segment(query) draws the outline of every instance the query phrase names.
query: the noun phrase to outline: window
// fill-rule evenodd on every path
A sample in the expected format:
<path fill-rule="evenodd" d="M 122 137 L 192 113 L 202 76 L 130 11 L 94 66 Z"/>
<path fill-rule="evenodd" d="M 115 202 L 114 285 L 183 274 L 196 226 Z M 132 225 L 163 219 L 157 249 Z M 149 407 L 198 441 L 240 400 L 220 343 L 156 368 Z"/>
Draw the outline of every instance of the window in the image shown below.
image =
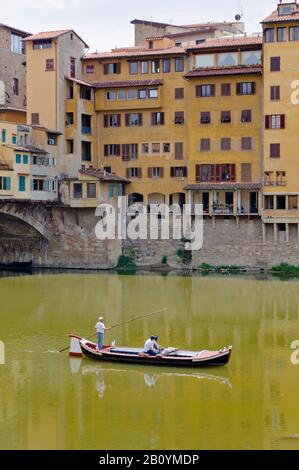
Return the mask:
<path fill-rule="evenodd" d="M 282 15 L 288 15 L 294 12 L 297 5 L 294 4 L 290 5 L 285 5 L 283 4 L 278 6 L 279 10 L 279 14 Z"/>
<path fill-rule="evenodd" d="M 152 153 L 155 154 L 160 154 L 160 147 L 161 149 L 160 143 L 153 143 L 152 146 Z"/>
<path fill-rule="evenodd" d="M 19 80 L 18 78 L 14 78 L 13 81 L 13 92 L 15 96 L 18 96 L 19 94 Z"/>
<path fill-rule="evenodd" d="M 280 71 L 281 69 L 281 62 L 280 57 L 271 57 L 270 60 L 270 71 L 273 72 Z"/>
<path fill-rule="evenodd" d="M 184 59 L 182 58 L 179 58 L 175 59 L 175 71 L 178 72 L 183 72 L 184 70 Z"/>
<path fill-rule="evenodd" d="M 206 40 L 207 39 L 197 39 L 196 41 L 196 45 L 204 43 Z"/>
<path fill-rule="evenodd" d="M 54 69 L 54 59 L 46 59 L 46 71 L 53 71 Z"/>
<path fill-rule="evenodd" d="M 23 155 L 23 164 L 26 165 L 29 163 L 29 159 L 28 155 L 24 154 L 26 155 Z"/>
<path fill-rule="evenodd" d="M 11 190 L 11 178 L 9 177 L 4 177 L 0 176 L 0 190 Z"/>
<path fill-rule="evenodd" d="M 126 173 L 127 178 L 141 178 L 142 176 L 142 169 L 140 168 L 136 168 L 136 167 L 134 168 L 127 168 Z"/>
<path fill-rule="evenodd" d="M 86 68 L 86 74 L 93 74 L 94 72 L 94 65 L 87 65 Z"/>
<path fill-rule="evenodd" d="M 227 83 L 225 84 L 221 84 L 221 96 L 231 96 L 231 84 Z"/>
<path fill-rule="evenodd" d="M 44 191 L 45 189 L 45 180 L 43 179 L 39 179 L 35 178 L 31 180 L 31 190 L 34 191 Z"/>
<path fill-rule="evenodd" d="M 268 129 L 284 129 L 285 127 L 285 115 L 268 115 L 266 116 L 265 117 L 265 128 Z"/>
<path fill-rule="evenodd" d="M 104 166 L 104 171 L 108 173 L 111 173 L 112 170 L 111 167 L 107 166 Z"/>
<path fill-rule="evenodd" d="M 182 42 L 175 42 L 175 47 L 181 47 L 182 46 Z"/>
<path fill-rule="evenodd" d="M 242 52 L 241 55 L 241 64 L 244 65 L 252 65 L 261 64 L 262 58 L 262 53 L 259 49 L 258 51 L 254 51 Z"/>
<path fill-rule="evenodd" d="M 270 144 L 270 158 L 280 158 L 280 144 L 278 143 L 274 143 Z"/>
<path fill-rule="evenodd" d="M 21 161 L 21 155 L 20 154 L 16 154 L 16 164 L 21 164 L 22 159 Z"/>
<path fill-rule="evenodd" d="M 26 190 L 26 180 L 25 176 L 21 175 L 19 175 L 19 192 L 25 192 Z"/>
<path fill-rule="evenodd" d="M 108 157 L 111 156 L 120 156 L 121 152 L 121 148 L 120 144 L 106 144 L 108 145 L 104 145 L 104 156 Z"/>
<path fill-rule="evenodd" d="M 125 124 L 127 127 L 131 127 L 142 126 L 143 124 L 143 117 L 142 113 L 131 113 L 125 115 Z"/>
<path fill-rule="evenodd" d="M 234 52 L 230 53 L 219 53 L 218 56 L 218 66 L 237 66 L 238 64 L 238 53 Z"/>
<path fill-rule="evenodd" d="M 76 76 L 76 59 L 74 58 L 70 58 L 70 76 L 71 78 L 75 78 Z"/>
<path fill-rule="evenodd" d="M 209 138 L 202 138 L 200 141 L 200 151 L 210 151 L 211 149 L 211 139 Z"/>
<path fill-rule="evenodd" d="M 271 101 L 276 101 L 280 100 L 280 86 L 271 86 L 270 89 L 270 97 Z"/>
<path fill-rule="evenodd" d="M 265 29 L 264 34 L 265 41 L 266 43 L 270 43 L 274 42 L 275 38 L 275 32 L 274 28 L 267 28 L 269 29 Z"/>
<path fill-rule="evenodd" d="M 196 165 L 195 169 L 196 171 L 196 182 L 235 182 L 236 178 L 236 168 L 235 164 L 202 164 L 200 165 Z"/>
<path fill-rule="evenodd" d="M 175 159 L 177 160 L 181 160 L 185 157 L 183 156 L 184 150 L 184 146 L 183 142 L 176 142 L 175 145 Z"/>
<path fill-rule="evenodd" d="M 104 74 L 107 75 L 120 74 L 121 72 L 121 63 L 106 63 L 108 64 L 104 64 Z"/>
<path fill-rule="evenodd" d="M 221 123 L 231 123 L 231 112 L 229 111 L 221 111 L 221 115 L 220 119 Z"/>
<path fill-rule="evenodd" d="M 43 40 L 34 40 L 33 43 L 33 48 L 34 50 L 43 49 L 48 49 L 52 48 L 52 40 L 50 39 L 47 39 Z"/>
<path fill-rule="evenodd" d="M 39 113 L 32 113 L 31 116 L 31 121 L 32 125 L 39 125 Z"/>
<path fill-rule="evenodd" d="M 138 74 L 138 62 L 130 62 L 129 65 L 129 71 L 130 75 L 134 75 Z"/>
<path fill-rule="evenodd" d="M 74 88 L 73 83 L 70 83 L 68 87 L 68 99 L 73 99 L 74 97 Z"/>
<path fill-rule="evenodd" d="M 169 143 L 163 143 L 162 145 L 163 149 L 163 153 L 170 153 L 171 144 Z"/>
<path fill-rule="evenodd" d="M 149 62 L 147 61 L 142 61 L 141 64 L 141 74 L 148 74 L 149 68 Z"/>
<path fill-rule="evenodd" d="M 237 83 L 237 95 L 251 95 L 255 94 L 255 83 L 253 82 L 240 82 L 242 83 Z"/>
<path fill-rule="evenodd" d="M 128 99 L 130 100 L 134 100 L 138 99 L 138 90 L 134 89 L 129 89 L 128 92 Z"/>
<path fill-rule="evenodd" d="M 141 99 L 147 99 L 147 90 L 145 89 L 141 90 L 138 90 L 138 98 Z"/>
<path fill-rule="evenodd" d="M 229 138 L 221 138 L 220 145 L 221 152 L 222 151 L 230 151 L 231 149 L 231 139 Z"/>
<path fill-rule="evenodd" d="M 286 196 L 277 196 L 277 209 L 280 210 L 285 210 L 286 208 Z"/>
<path fill-rule="evenodd" d="M 73 193 L 74 199 L 82 199 L 83 196 L 82 183 L 74 183 L 73 188 Z"/>
<path fill-rule="evenodd" d="M 170 175 L 171 177 L 180 178 L 186 178 L 188 175 L 188 171 L 187 167 L 171 167 L 170 171 Z"/>
<path fill-rule="evenodd" d="M 57 135 L 55 134 L 48 134 L 48 141 L 47 139 L 48 145 L 52 145 L 56 146 L 57 144 Z"/>
<path fill-rule="evenodd" d="M 184 88 L 175 88 L 175 99 L 184 99 Z"/>
<path fill-rule="evenodd" d="M 125 161 L 133 160 L 137 160 L 138 158 L 138 144 L 134 144 L 123 144 L 122 147 L 122 159 Z"/>
<path fill-rule="evenodd" d="M 95 199 L 96 197 L 96 183 L 87 183 L 87 198 L 91 199 Z"/>
<path fill-rule="evenodd" d="M 111 101 L 116 100 L 117 95 L 116 92 L 117 91 L 112 90 L 108 90 L 106 93 L 106 100 Z"/>
<path fill-rule="evenodd" d="M 153 41 L 149 41 L 148 45 L 149 47 L 149 49 L 153 49 L 154 47 L 154 42 Z"/>
<path fill-rule="evenodd" d="M 293 27 L 290 27 L 289 32 L 289 37 L 290 41 L 298 41 L 299 39 L 299 27 L 297 26 Z"/>
<path fill-rule="evenodd" d="M 209 112 L 201 112 L 200 121 L 201 124 L 210 124 L 211 122 L 211 113 Z"/>
<path fill-rule="evenodd" d="M 277 42 L 285 42 L 287 39 L 287 35 L 286 33 L 287 31 L 286 27 L 278 27 L 277 30 Z"/>
<path fill-rule="evenodd" d="M 73 112 L 69 112 L 67 113 L 66 114 L 66 125 L 69 126 L 74 124 L 74 114 Z"/>
<path fill-rule="evenodd" d="M 284 171 L 277 171 L 276 174 L 276 185 L 279 186 L 285 186 L 287 184 L 285 179 L 286 175 L 286 172 Z"/>
<path fill-rule="evenodd" d="M 67 142 L 67 153 L 69 154 L 73 154 L 74 152 L 74 140 L 72 139 L 68 139 Z"/>
<path fill-rule="evenodd" d="M 160 60 L 155 60 L 151 62 L 151 69 L 153 70 L 151 70 L 153 74 L 161 73 L 160 72 Z"/>
<path fill-rule="evenodd" d="M 151 168 L 148 168 L 148 177 L 151 178 L 162 178 L 164 175 L 164 169 L 160 167 L 155 167 Z"/>
<path fill-rule="evenodd" d="M 142 154 L 149 154 L 149 144 L 147 143 L 142 143 L 141 148 L 141 150 Z"/>
<path fill-rule="evenodd" d="M 177 111 L 179 112 L 175 112 L 174 123 L 178 125 L 180 125 L 184 124 L 184 112 L 182 111 Z"/>
<path fill-rule="evenodd" d="M 17 144 L 17 136 L 18 135 L 14 134 L 12 136 L 12 144 L 15 145 Z"/>
<path fill-rule="evenodd" d="M 288 196 L 288 206 L 290 210 L 298 209 L 298 196 Z"/>
<path fill-rule="evenodd" d="M 265 209 L 268 210 L 273 210 L 274 208 L 274 196 L 272 195 L 268 196 L 265 196 Z"/>
<path fill-rule="evenodd" d="M 86 86 L 80 86 L 80 97 L 82 100 L 86 100 L 91 101 L 92 97 L 92 95 L 91 88 Z"/>
<path fill-rule="evenodd" d="M 3 129 L 2 132 L 2 143 L 6 143 L 6 130 Z"/>
<path fill-rule="evenodd" d="M 241 150 L 252 150 L 252 138 L 250 137 L 242 137 L 241 140 Z"/>
<path fill-rule="evenodd" d="M 163 73 L 169 73 L 171 70 L 171 63 L 170 59 L 163 59 Z"/>
<path fill-rule="evenodd" d="M 205 54 L 201 55 L 197 55 L 195 58 L 195 64 L 196 68 L 210 67 L 214 66 L 214 54 Z"/>
<path fill-rule="evenodd" d="M 114 196 L 114 186 L 113 184 L 109 184 L 109 198 L 113 198 Z"/>
<path fill-rule="evenodd" d="M 152 99 L 158 98 L 158 89 L 150 89 L 149 92 L 149 98 Z"/>
<path fill-rule="evenodd" d="M 120 100 L 125 100 L 126 98 L 126 94 L 125 90 L 118 90 L 116 94 L 117 95 L 117 99 Z"/>
<path fill-rule="evenodd" d="M 196 97 L 211 97 L 215 96 L 215 85 L 200 85 L 196 86 Z"/>
<path fill-rule="evenodd" d="M 252 180 L 252 164 L 250 163 L 242 163 L 241 166 L 241 181 L 244 182 L 251 182 Z"/>
<path fill-rule="evenodd" d="M 82 134 L 91 134 L 92 132 L 92 116 L 86 114 L 82 114 L 81 117 L 81 130 Z"/>
<path fill-rule="evenodd" d="M 164 112 L 154 112 L 153 114 L 152 112 L 152 117 L 151 122 L 152 126 L 164 125 L 165 121 L 165 119 Z"/>
<path fill-rule="evenodd" d="M 86 161 L 91 162 L 92 160 L 92 146 L 91 142 L 83 141 L 82 142 L 82 161 Z"/>
<path fill-rule="evenodd" d="M 250 110 L 242 110 L 241 113 L 241 122 L 244 123 L 252 122 L 252 111 Z"/>
<path fill-rule="evenodd" d="M 104 117 L 104 126 L 105 128 L 110 127 L 120 127 L 121 125 L 121 115 L 119 114 L 111 114 L 109 115 L 105 114 Z"/>
<path fill-rule="evenodd" d="M 25 53 L 24 48 L 23 38 L 20 36 L 15 34 L 11 34 L 11 52 L 19 54 L 23 54 Z"/>

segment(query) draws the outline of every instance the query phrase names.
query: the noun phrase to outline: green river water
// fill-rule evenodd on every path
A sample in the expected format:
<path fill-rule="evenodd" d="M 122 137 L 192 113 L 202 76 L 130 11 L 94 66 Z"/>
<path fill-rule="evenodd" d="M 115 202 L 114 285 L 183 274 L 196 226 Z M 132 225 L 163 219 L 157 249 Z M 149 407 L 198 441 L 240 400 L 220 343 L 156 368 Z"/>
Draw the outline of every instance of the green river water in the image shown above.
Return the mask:
<path fill-rule="evenodd" d="M 5 347 L 5 364 L 0 366 L 0 449 L 189 449 L 299 449 L 299 367 L 291 364 L 291 343 L 299 337 L 299 281 L 245 277 L 194 277 L 171 275 L 128 275 L 85 273 L 81 272 L 0 277 L 0 340 Z M 158 334 L 160 344 L 195 350 L 219 348 L 233 344 L 232 362 L 224 368 L 198 370 L 176 369 L 98 363 L 85 359 L 70 359 L 67 352 L 58 355 L 57 351 L 68 344 L 68 333 L 77 333 L 84 336 L 92 335 L 98 315 L 103 315 L 107 326 L 166 307 L 167 312 L 127 324 L 106 335 L 106 343 L 115 340 L 118 345 L 142 346 L 149 335 Z"/>

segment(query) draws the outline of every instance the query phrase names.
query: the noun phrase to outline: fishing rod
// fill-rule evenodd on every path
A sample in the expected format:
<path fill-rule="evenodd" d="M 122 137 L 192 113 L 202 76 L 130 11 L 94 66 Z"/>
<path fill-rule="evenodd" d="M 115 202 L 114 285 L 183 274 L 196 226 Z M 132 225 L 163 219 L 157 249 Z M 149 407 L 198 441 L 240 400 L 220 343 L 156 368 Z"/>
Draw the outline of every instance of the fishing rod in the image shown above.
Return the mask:
<path fill-rule="evenodd" d="M 116 324 L 110 327 L 109 330 L 125 325 L 141 319 L 143 319 L 153 315 L 156 314 L 164 312 L 168 310 L 168 308 L 165 308 L 158 310 L 142 316 L 136 317 L 124 322 Z M 71 347 L 69 346 L 57 352 L 61 353 L 69 349 Z M 94 334 L 85 339 L 89 339 L 88 340 L 93 338 L 98 334 Z"/>

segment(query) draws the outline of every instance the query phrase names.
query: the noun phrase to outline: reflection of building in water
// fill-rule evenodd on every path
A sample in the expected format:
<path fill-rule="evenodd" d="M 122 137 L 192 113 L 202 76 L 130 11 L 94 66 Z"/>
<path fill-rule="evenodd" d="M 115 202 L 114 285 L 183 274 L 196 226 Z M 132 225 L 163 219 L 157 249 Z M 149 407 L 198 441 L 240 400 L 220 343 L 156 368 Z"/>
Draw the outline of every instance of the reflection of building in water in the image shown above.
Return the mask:
<path fill-rule="evenodd" d="M 103 398 L 104 396 L 105 390 L 106 388 L 104 379 L 104 375 L 103 370 L 98 370 L 96 373 L 96 389 L 100 398 Z"/>
<path fill-rule="evenodd" d="M 159 378 L 157 375 L 154 375 L 144 374 L 144 381 L 147 386 L 151 388 L 153 388 L 156 384 Z"/>

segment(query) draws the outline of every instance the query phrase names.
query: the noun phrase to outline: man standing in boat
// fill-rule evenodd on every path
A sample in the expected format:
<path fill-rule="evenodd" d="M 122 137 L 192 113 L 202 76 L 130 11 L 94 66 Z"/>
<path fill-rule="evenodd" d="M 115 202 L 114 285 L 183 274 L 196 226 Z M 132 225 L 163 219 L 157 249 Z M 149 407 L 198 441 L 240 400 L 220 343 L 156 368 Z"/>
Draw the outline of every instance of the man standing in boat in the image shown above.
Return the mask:
<path fill-rule="evenodd" d="M 99 317 L 99 320 L 97 324 L 95 325 L 97 337 L 98 337 L 98 350 L 100 351 L 102 350 L 104 334 L 106 330 L 107 331 L 111 330 L 111 327 L 107 328 L 106 327 L 104 323 L 104 319 L 103 317 Z"/>
<path fill-rule="evenodd" d="M 144 353 L 149 355 L 154 356 L 158 355 L 161 351 L 161 349 L 157 343 L 158 337 L 153 335 L 145 342 L 144 349 Z"/>

